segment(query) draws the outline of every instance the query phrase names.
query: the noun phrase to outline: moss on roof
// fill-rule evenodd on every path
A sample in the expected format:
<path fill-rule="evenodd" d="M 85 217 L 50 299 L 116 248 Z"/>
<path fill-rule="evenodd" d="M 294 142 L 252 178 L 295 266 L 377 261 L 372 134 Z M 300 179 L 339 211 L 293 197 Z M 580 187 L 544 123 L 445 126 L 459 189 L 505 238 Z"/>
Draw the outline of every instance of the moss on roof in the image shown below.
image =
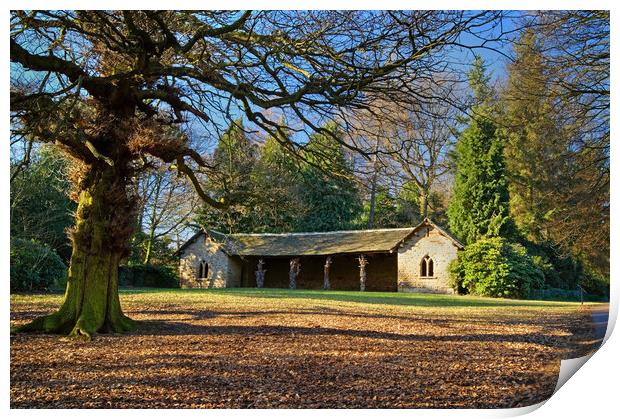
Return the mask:
<path fill-rule="evenodd" d="M 250 256 L 312 256 L 354 253 L 388 252 L 394 249 L 416 229 L 414 228 L 342 231 L 318 233 L 252 234 L 225 234 L 214 231 L 207 231 L 212 239 L 223 244 L 225 251 L 231 255 Z"/>
<path fill-rule="evenodd" d="M 305 233 L 259 234 L 227 234 L 211 230 L 198 231 L 174 253 L 181 254 L 184 249 L 199 237 L 206 233 L 214 241 L 222 244 L 224 251 L 230 255 L 249 256 L 271 256 L 275 257 L 286 256 L 314 256 L 359 253 L 388 252 L 396 250 L 398 246 L 420 228 L 426 226 L 432 226 L 451 241 L 459 249 L 463 249 L 463 245 L 448 232 L 426 218 L 422 223 L 414 227 L 408 228 L 343 231 Z"/>

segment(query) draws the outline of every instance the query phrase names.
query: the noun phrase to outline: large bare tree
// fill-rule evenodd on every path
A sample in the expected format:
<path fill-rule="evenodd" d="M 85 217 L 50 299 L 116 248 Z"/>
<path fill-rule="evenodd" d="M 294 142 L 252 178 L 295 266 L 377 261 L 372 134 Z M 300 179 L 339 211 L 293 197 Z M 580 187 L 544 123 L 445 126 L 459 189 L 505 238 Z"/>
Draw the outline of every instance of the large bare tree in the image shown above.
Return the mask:
<path fill-rule="evenodd" d="M 72 157 L 73 198 L 79 203 L 71 236 L 73 248 L 65 298 L 59 310 L 25 325 L 21 330 L 66 333 L 73 337 L 88 338 L 97 331 L 122 332 L 136 327 L 122 312 L 118 295 L 117 266 L 128 253 L 128 241 L 135 223 L 136 206 L 135 179 L 157 159 L 186 176 L 204 201 L 215 207 L 227 206 L 201 188 L 200 172 L 209 173 L 210 164 L 201 157 L 202 143 L 215 137 L 224 120 L 243 115 L 249 122 L 275 135 L 283 116 L 292 131 L 319 130 L 321 120 L 343 109 L 368 106 L 367 95 L 388 97 L 395 92 L 416 98 L 416 84 L 445 67 L 444 54 L 448 46 L 463 46 L 463 33 L 476 33 L 466 38 L 485 46 L 485 35 L 494 36 L 498 13 L 425 11 L 398 12 L 350 11 L 261 11 L 257 12 L 215 11 L 15 11 L 11 13 L 10 55 L 11 59 L 11 108 L 15 138 L 55 144 Z M 283 145 L 293 150 L 304 140 L 291 140 Z M 193 129 L 193 144 L 184 133 Z"/>
<path fill-rule="evenodd" d="M 372 156 L 370 161 L 362 160 L 357 169 L 369 192 L 370 202 L 369 227 L 372 226 L 375 196 L 380 178 L 390 179 L 392 188 L 399 189 L 406 185 L 414 188 L 414 192 L 418 197 L 419 214 L 423 218 L 427 217 L 429 212 L 429 198 L 432 190 L 450 169 L 447 155 L 454 140 L 458 105 L 463 100 L 458 93 L 457 79 L 451 80 L 446 76 L 438 78 L 431 83 L 420 84 L 419 96 L 428 99 L 411 102 L 407 97 L 395 97 L 389 101 L 383 100 L 375 102 L 373 108 L 359 110 L 347 119 L 348 126 L 357 145 Z"/>
<path fill-rule="evenodd" d="M 138 240 L 142 258 L 142 263 L 147 264 L 151 262 L 153 255 L 153 249 L 156 241 L 165 238 L 172 238 L 182 236 L 187 237 L 191 229 L 189 224 L 198 204 L 198 198 L 191 192 L 190 187 L 185 179 L 172 172 L 160 169 L 143 175 L 137 182 L 139 194 L 139 209 L 137 227 L 142 232 L 133 238 Z"/>
<path fill-rule="evenodd" d="M 417 189 L 420 217 L 427 218 L 429 211 L 429 200 L 432 189 L 437 183 L 449 170 L 447 154 L 455 138 L 454 133 L 456 122 L 456 109 L 445 102 L 436 102 L 418 110 L 404 109 L 397 113 L 398 117 L 395 124 L 391 126 L 389 132 L 394 140 L 389 142 L 386 150 L 395 164 L 391 165 L 389 173 L 401 179 L 403 183 L 413 184 Z"/>

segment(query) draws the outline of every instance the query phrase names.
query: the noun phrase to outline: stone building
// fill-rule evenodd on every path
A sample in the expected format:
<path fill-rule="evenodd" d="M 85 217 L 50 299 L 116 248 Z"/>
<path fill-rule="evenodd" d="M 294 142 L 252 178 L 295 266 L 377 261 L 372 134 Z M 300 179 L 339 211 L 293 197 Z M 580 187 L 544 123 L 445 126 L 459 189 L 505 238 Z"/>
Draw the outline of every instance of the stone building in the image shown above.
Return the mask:
<path fill-rule="evenodd" d="M 425 219 L 420 225 L 410 228 L 384 229 L 311 233 L 261 234 L 226 234 L 209 230 L 199 232 L 192 237 L 179 249 L 181 287 L 189 288 L 257 287 L 383 291 L 405 291 L 450 293 L 448 265 L 464 247 L 456 239 L 429 219 Z"/>

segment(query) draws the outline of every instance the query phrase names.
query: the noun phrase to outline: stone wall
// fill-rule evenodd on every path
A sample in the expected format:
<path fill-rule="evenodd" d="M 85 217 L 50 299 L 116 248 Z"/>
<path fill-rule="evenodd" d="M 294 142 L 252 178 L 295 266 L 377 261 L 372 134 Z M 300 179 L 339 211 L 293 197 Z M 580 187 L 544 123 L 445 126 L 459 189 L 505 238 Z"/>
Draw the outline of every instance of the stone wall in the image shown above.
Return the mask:
<path fill-rule="evenodd" d="M 405 292 L 420 292 L 453 293 L 449 285 L 449 263 L 457 257 L 458 249 L 450 239 L 431 226 L 427 226 L 420 229 L 402 245 L 398 252 L 398 290 Z M 434 271 L 432 277 L 421 277 L 421 261 L 427 254 L 433 261 Z"/>
<path fill-rule="evenodd" d="M 181 288 L 220 288 L 240 286 L 241 266 L 240 262 L 230 257 L 222 251 L 220 244 L 214 242 L 205 235 L 200 235 L 195 241 L 186 247 L 181 253 L 179 271 L 180 282 Z M 207 262 L 208 272 L 205 278 L 198 278 L 200 270 L 200 264 L 203 260 Z"/>
<path fill-rule="evenodd" d="M 397 254 L 384 253 L 367 255 L 368 261 L 366 290 L 371 291 L 395 291 L 452 293 L 449 282 L 448 264 L 457 257 L 458 249 L 451 239 L 445 236 L 432 226 L 426 226 L 421 228 L 400 247 Z M 255 272 L 258 258 L 229 256 L 222 250 L 222 246 L 204 234 L 197 238 L 182 251 L 179 270 L 181 288 L 192 288 L 256 287 Z M 333 255 L 330 277 L 331 287 L 335 290 L 359 290 L 359 271 L 357 255 Z M 323 269 L 325 257 L 301 257 L 301 271 L 297 283 L 298 289 L 321 289 L 323 282 Z M 264 286 L 268 288 L 288 288 L 289 258 L 273 257 L 264 257 L 266 273 Z M 426 255 L 432 258 L 434 267 L 432 277 L 421 277 L 420 263 Z M 208 273 L 206 278 L 198 278 L 202 259 L 208 263 Z"/>

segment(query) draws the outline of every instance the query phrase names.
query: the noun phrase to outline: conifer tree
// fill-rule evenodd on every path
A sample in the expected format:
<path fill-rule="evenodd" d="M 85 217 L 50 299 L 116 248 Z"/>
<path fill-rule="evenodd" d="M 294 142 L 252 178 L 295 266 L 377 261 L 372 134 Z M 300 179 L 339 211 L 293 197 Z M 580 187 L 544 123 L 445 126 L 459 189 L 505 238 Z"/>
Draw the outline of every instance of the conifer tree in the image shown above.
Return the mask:
<path fill-rule="evenodd" d="M 504 128 L 506 166 L 508 175 L 510 196 L 510 214 L 529 251 L 548 265 L 544 277 L 548 286 L 574 288 L 577 281 L 583 281 L 584 274 L 580 264 L 597 260 L 603 273 L 608 265 L 608 236 L 605 232 L 605 224 L 609 190 L 606 184 L 605 167 L 594 163 L 605 147 L 581 146 L 583 140 L 596 141 L 596 130 L 588 130 L 588 124 L 583 121 L 583 109 L 573 103 L 574 96 L 561 93 L 570 82 L 558 84 L 567 68 L 556 64 L 557 57 L 549 51 L 554 41 L 547 39 L 541 28 L 526 28 L 514 49 L 515 56 L 508 69 L 508 79 L 501 96 L 501 116 Z M 593 225 L 600 233 L 594 238 L 588 234 Z"/>
<path fill-rule="evenodd" d="M 505 149 L 506 163 L 509 179 L 511 216 L 524 237 L 537 243 L 550 239 L 545 231 L 549 221 L 555 216 L 559 202 L 555 191 L 573 187 L 569 179 L 564 176 L 568 171 L 566 165 L 567 143 L 570 139 L 570 124 L 560 122 L 561 116 L 555 106 L 550 84 L 551 70 L 545 64 L 541 43 L 533 30 L 526 30 L 515 48 L 516 56 L 509 68 L 509 79 L 502 95 L 502 109 L 506 142 Z"/>
<path fill-rule="evenodd" d="M 301 178 L 299 172 L 300 163 L 291 152 L 286 149 L 282 144 L 289 142 L 288 133 L 282 130 L 277 133 L 280 138 L 269 136 L 260 150 L 260 157 L 252 174 L 252 181 L 256 193 L 253 207 L 254 231 L 275 233 L 293 231 L 295 227 L 297 218 L 302 212 L 302 207 L 300 199 L 300 186 Z"/>
<path fill-rule="evenodd" d="M 232 123 L 221 137 L 213 154 L 213 160 L 214 170 L 207 182 L 207 188 L 213 191 L 213 199 L 230 201 L 230 206 L 224 209 L 217 209 L 205 203 L 196 220 L 205 227 L 229 233 L 249 232 L 253 229 L 251 215 L 252 201 L 254 194 L 251 176 L 257 161 L 256 146 L 250 142 L 245 133 L 242 120 L 238 119 Z"/>
<path fill-rule="evenodd" d="M 482 237 L 506 236 L 510 233 L 509 198 L 503 152 L 503 144 L 494 117 L 494 93 L 489 83 L 490 77 L 485 70 L 482 58 L 476 58 L 469 74 L 469 82 L 474 93 L 473 104 L 467 126 L 460 136 L 455 149 L 456 167 L 454 195 L 448 208 L 449 226 L 453 233 L 467 244 L 472 243 Z"/>
<path fill-rule="evenodd" d="M 301 199 L 306 212 L 297 225 L 297 231 L 319 231 L 342 230 L 354 228 L 354 222 L 359 216 L 362 210 L 360 195 L 356 184 L 350 162 L 346 158 L 342 145 L 333 137 L 343 134 L 335 123 L 329 123 L 323 128 L 332 133 L 332 135 L 322 132 L 314 134 L 310 139 L 306 148 L 305 157 L 308 162 L 302 171 Z"/>

